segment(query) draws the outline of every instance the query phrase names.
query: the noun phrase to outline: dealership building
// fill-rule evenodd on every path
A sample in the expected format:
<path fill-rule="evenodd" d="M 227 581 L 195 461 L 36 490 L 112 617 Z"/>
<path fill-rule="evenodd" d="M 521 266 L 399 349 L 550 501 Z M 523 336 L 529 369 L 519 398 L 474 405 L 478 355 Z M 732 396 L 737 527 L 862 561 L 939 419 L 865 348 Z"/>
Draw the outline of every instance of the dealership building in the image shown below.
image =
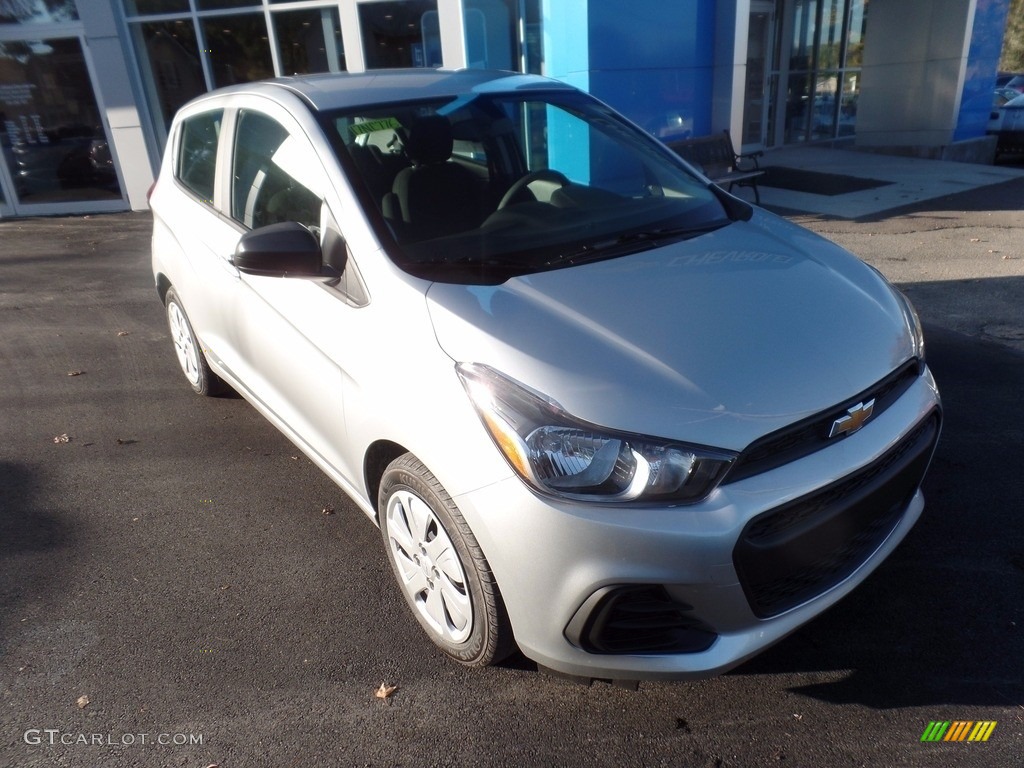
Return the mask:
<path fill-rule="evenodd" d="M 668 140 L 729 130 L 737 148 L 750 149 L 837 142 L 863 148 L 953 159 L 991 158 L 991 140 L 984 137 L 1010 0 L 318 0 L 0 0 L 0 217 L 142 210 L 167 139 L 167 128 L 176 109 L 191 98 L 216 87 L 282 75 L 404 67 L 495 68 L 542 74 L 574 84 L 607 102 L 653 134 Z"/>

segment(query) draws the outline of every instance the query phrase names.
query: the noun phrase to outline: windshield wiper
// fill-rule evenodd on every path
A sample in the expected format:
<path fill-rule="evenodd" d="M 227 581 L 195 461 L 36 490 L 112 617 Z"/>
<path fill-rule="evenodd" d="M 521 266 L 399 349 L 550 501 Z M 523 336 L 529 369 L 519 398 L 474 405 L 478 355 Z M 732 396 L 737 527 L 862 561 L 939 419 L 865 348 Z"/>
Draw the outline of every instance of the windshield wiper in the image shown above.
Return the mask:
<path fill-rule="evenodd" d="M 728 225 L 730 221 L 719 221 L 703 226 L 653 229 L 632 232 L 605 239 L 592 241 L 572 250 L 557 254 L 546 261 L 545 266 L 552 266 L 578 263 L 621 255 L 636 249 L 639 244 L 652 248 L 663 244 L 690 239 L 716 230 Z"/>

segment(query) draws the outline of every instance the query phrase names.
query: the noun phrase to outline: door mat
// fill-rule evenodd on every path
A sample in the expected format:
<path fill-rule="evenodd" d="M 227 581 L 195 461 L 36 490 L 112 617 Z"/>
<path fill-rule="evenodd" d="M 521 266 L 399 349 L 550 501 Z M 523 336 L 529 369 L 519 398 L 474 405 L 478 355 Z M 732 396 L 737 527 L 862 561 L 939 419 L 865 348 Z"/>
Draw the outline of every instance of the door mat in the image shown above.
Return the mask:
<path fill-rule="evenodd" d="M 822 173 L 779 166 L 765 167 L 765 174 L 756 181 L 760 185 L 775 188 L 826 196 L 833 196 L 868 190 L 892 184 L 894 182 L 845 175 Z"/>

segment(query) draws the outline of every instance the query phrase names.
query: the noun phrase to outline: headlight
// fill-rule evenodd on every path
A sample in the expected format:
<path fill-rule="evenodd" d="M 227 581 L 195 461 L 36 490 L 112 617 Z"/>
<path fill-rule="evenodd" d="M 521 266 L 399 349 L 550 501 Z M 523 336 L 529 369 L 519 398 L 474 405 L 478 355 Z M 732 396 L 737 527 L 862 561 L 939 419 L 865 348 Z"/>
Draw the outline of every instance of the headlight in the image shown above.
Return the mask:
<path fill-rule="evenodd" d="M 662 439 L 621 432 L 583 422 L 566 413 L 556 402 L 513 381 L 485 365 L 460 363 L 456 369 L 486 429 L 505 458 L 517 473 L 535 489 L 545 494 L 592 502 L 657 502 L 671 504 L 694 503 L 706 497 L 718 485 L 736 455 Z"/>

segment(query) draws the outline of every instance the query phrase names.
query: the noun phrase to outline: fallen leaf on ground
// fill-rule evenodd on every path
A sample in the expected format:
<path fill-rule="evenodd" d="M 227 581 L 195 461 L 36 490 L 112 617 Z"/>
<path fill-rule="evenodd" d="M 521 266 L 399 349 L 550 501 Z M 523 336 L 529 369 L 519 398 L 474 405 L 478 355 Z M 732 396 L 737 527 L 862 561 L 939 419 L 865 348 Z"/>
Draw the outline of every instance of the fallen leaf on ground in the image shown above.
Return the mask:
<path fill-rule="evenodd" d="M 387 699 L 391 696 L 398 690 L 398 686 L 389 686 L 384 683 L 382 683 L 380 687 L 375 691 L 375 696 L 380 699 Z"/>
<path fill-rule="evenodd" d="M 83 709 L 90 703 L 90 699 L 87 695 L 83 695 L 78 698 L 76 702 L 77 706 L 81 709 Z"/>
<path fill-rule="evenodd" d="M 67 373 L 67 376 L 72 377 L 79 376 L 85 373 L 85 371 L 79 370 L 72 370 Z"/>
<path fill-rule="evenodd" d="M 123 330 L 119 330 L 116 335 L 120 337 L 130 335 L 130 331 Z"/>

